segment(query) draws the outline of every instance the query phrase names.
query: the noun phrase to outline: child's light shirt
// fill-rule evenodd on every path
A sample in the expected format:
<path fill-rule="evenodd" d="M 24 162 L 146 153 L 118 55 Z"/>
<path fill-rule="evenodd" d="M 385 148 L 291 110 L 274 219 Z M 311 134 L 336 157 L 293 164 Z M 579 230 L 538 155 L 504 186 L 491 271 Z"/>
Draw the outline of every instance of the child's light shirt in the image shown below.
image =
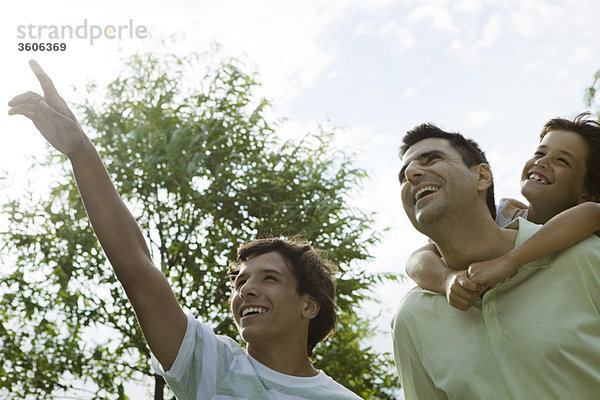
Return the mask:
<path fill-rule="evenodd" d="M 496 223 L 501 227 L 504 227 L 514 220 L 520 217 L 527 220 L 528 208 L 526 205 L 522 203 L 517 200 L 508 198 L 502 198 L 499 202 L 497 209 Z"/>
<path fill-rule="evenodd" d="M 175 361 L 169 370 L 165 372 L 159 362 L 152 356 L 152 364 L 156 372 L 164 377 L 168 385 L 179 400 L 226 400 L 243 399 L 262 400 L 266 399 L 279 400 L 355 400 L 360 398 L 321 371 L 314 377 L 300 377 L 283 374 L 269 368 L 253 358 L 235 341 L 227 336 L 215 335 L 210 327 L 188 315 L 187 329 Z"/>

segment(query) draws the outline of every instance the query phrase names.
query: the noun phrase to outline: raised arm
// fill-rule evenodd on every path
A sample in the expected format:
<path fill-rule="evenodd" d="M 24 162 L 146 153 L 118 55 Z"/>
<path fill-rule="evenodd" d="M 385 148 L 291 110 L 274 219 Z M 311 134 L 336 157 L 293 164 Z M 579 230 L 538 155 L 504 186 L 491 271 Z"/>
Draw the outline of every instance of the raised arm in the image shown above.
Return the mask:
<path fill-rule="evenodd" d="M 557 214 L 533 235 L 519 246 L 499 258 L 473 264 L 469 268 L 469 276 L 471 280 L 486 288 L 495 285 L 516 274 L 521 266 L 541 257 L 560 251 L 573 245 L 600 230 L 600 203 L 585 202 Z"/>
<path fill-rule="evenodd" d="M 17 96 L 9 102 L 9 115 L 20 114 L 31 119 L 43 136 L 58 150 L 69 157 L 82 199 L 94 230 L 119 280 L 122 284 L 133 307 L 145 337 L 152 351 L 164 368 L 169 369 L 175 359 L 186 329 L 187 323 L 186 317 L 175 297 L 164 275 L 153 264 L 145 240 L 139 227 L 117 192 L 95 148 L 78 123 L 75 117 L 56 90 L 51 80 L 33 59 L 29 64 L 41 84 L 44 95 L 28 92 Z"/>
<path fill-rule="evenodd" d="M 454 307 L 463 311 L 467 311 L 479 296 L 478 286 L 469 280 L 466 270 L 452 270 L 446 266 L 437 250 L 436 246 L 430 243 L 412 253 L 407 261 L 406 270 L 407 275 L 417 283 L 421 288 L 437 292 L 446 295 L 449 303 Z"/>

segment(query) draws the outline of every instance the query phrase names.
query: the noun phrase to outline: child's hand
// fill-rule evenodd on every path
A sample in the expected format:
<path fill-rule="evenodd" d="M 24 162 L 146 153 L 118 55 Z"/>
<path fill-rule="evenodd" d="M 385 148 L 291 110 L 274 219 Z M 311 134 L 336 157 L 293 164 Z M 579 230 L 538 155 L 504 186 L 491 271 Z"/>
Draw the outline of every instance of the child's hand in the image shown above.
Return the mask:
<path fill-rule="evenodd" d="M 69 157 L 91 143 L 82 130 L 74 115 L 68 107 L 66 103 L 58 93 L 51 79 L 34 60 L 30 60 L 30 65 L 42 88 L 44 95 L 31 92 L 24 93 L 13 98 L 9 103 L 9 115 L 20 114 L 32 120 L 35 125 L 45 138 L 58 150 Z"/>
<path fill-rule="evenodd" d="M 482 292 L 495 285 L 502 282 L 516 274 L 519 266 L 514 264 L 506 255 L 504 255 L 494 259 L 472 264 L 468 269 L 468 278 L 474 283 L 483 288 Z"/>
<path fill-rule="evenodd" d="M 451 270 L 446 274 L 445 289 L 446 296 L 450 305 L 462 311 L 467 311 L 479 297 L 481 293 L 479 285 L 470 280 L 467 274 L 467 270 Z"/>

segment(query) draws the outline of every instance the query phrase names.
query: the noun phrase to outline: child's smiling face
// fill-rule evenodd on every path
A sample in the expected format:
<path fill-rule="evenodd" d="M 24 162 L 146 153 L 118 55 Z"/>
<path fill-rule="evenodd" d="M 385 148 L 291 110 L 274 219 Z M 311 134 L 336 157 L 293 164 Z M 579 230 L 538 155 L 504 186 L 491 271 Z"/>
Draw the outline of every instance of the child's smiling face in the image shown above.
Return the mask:
<path fill-rule="evenodd" d="M 586 161 L 588 154 L 587 142 L 578 133 L 562 130 L 555 130 L 546 134 L 531 159 L 526 162 L 521 176 L 521 192 L 530 204 L 530 212 L 535 214 L 534 222 L 543 223 L 556 214 L 577 204 L 585 198 L 584 180 L 586 171 Z"/>

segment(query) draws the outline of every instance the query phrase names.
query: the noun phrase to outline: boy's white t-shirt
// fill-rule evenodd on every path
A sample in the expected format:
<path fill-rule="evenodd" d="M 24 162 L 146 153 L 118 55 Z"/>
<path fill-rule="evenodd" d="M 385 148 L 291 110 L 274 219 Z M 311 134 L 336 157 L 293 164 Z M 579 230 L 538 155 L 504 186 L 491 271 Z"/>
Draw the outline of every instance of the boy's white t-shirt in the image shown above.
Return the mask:
<path fill-rule="evenodd" d="M 235 341 L 227 336 L 215 335 L 210 327 L 188 315 L 187 327 L 185 335 L 175 360 L 169 371 L 165 372 L 156 358 L 152 357 L 152 364 L 156 372 L 164 377 L 168 385 L 179 400 L 226 400 L 243 399 L 262 400 L 266 399 L 281 400 L 355 400 L 360 398 L 321 371 L 315 377 L 299 377 L 282 374 L 267 367 L 253 358 Z"/>

